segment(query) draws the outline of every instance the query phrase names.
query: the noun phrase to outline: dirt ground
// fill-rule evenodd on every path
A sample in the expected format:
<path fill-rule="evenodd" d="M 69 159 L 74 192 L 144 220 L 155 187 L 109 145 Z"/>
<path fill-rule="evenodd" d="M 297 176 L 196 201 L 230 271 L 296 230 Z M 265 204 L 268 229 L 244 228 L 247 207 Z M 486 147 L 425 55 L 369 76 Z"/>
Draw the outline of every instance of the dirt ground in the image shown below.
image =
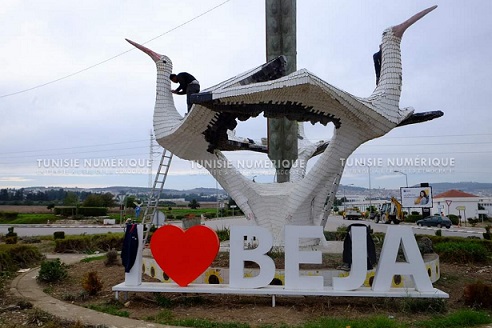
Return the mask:
<path fill-rule="evenodd" d="M 467 284 L 479 281 L 492 285 L 492 265 L 470 265 L 441 263 L 441 279 L 433 285 L 451 295 L 448 300 L 414 300 L 371 298 L 303 297 L 276 297 L 276 307 L 272 307 L 271 298 L 267 296 L 201 295 L 186 294 L 130 293 L 128 302 L 122 304 L 115 301 L 111 287 L 124 281 L 124 269 L 122 265 L 106 266 L 103 260 L 89 262 L 81 262 L 68 266 L 69 277 L 60 283 L 42 285 L 44 291 L 59 299 L 81 306 L 112 305 L 128 312 L 131 318 L 144 319 L 160 314 L 166 317 L 171 316 L 175 319 L 204 319 L 215 322 L 248 324 L 252 327 L 267 326 L 278 327 L 302 324 L 322 316 L 329 317 L 356 318 L 380 315 L 407 322 L 429 318 L 443 312 L 466 308 L 463 301 L 463 289 Z M 27 328 L 43 326 L 43 322 L 47 322 L 46 315 L 29 308 L 28 304 L 12 297 L 8 291 L 8 281 L 3 280 L 4 288 L 0 288 L 0 326 L 10 328 L 22 326 Z M 103 290 L 95 296 L 87 296 L 82 287 L 82 283 L 85 273 L 95 271 L 102 282 Z M 324 265 L 333 268 L 340 260 L 339 255 L 332 255 L 323 258 Z M 71 328 L 80 326 L 57 322 L 53 327 Z M 219 257 L 213 265 L 224 265 L 225 259 Z M 152 281 L 150 277 L 144 276 L 144 281 Z"/>
<path fill-rule="evenodd" d="M 130 293 L 129 300 L 121 310 L 130 312 L 130 318 L 145 319 L 166 310 L 170 311 L 175 319 L 198 318 L 222 322 L 248 323 L 252 327 L 269 324 L 277 326 L 282 324 L 294 325 L 313 320 L 321 316 L 352 318 L 376 315 L 392 316 L 397 320 L 410 321 L 431 317 L 438 311 L 453 310 L 466 307 L 462 299 L 464 285 L 478 281 L 492 283 L 492 266 L 449 264 L 441 263 L 442 277 L 434 286 L 448 293 L 451 297 L 445 302 L 440 301 L 418 300 L 414 301 L 395 299 L 318 297 L 276 297 L 276 307 L 272 307 L 272 299 L 267 296 L 198 295 L 182 294 L 166 294 Z M 78 263 L 69 267 L 69 278 L 63 282 L 44 287 L 53 296 L 83 306 L 114 303 L 114 294 L 111 287 L 124 281 L 124 270 L 121 265 L 106 266 L 103 260 L 86 263 Z M 84 274 L 94 270 L 103 283 L 103 290 L 96 296 L 84 296 L 82 282 Z M 148 282 L 153 278 L 145 277 Z M 330 260 L 337 261 L 336 257 Z M 157 303 L 160 299 L 161 306 Z"/>
<path fill-rule="evenodd" d="M 47 206 L 38 206 L 34 205 L 30 206 L 24 205 L 0 205 L 0 212 L 7 212 L 28 213 L 52 213 L 52 211 L 47 209 Z"/>

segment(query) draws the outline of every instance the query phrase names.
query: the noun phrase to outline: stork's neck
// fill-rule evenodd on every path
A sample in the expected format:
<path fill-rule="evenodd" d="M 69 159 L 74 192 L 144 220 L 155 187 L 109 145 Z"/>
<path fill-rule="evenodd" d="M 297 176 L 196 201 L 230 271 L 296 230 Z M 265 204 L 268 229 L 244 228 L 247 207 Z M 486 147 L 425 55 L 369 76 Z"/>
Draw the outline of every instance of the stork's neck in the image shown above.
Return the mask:
<path fill-rule="evenodd" d="M 171 105 L 172 109 L 176 111 L 174 104 L 173 97 L 171 91 L 171 81 L 169 77 L 172 72 L 172 66 L 168 63 L 164 63 L 161 61 L 156 62 L 157 71 L 156 94 L 156 105 L 155 110 L 160 111 L 165 110 L 166 112 L 170 110 L 169 105 Z M 165 104 L 165 106 L 161 105 Z"/>
<path fill-rule="evenodd" d="M 398 108 L 401 93 L 402 81 L 402 74 L 401 51 L 400 47 L 401 39 L 393 34 L 392 31 L 388 31 L 386 35 L 383 37 L 382 48 L 382 54 L 381 73 L 379 83 L 374 92 L 373 95 L 379 95 L 383 94 L 383 99 L 379 99 L 386 105 Z"/>
<path fill-rule="evenodd" d="M 156 62 L 157 69 L 156 98 L 154 112 L 154 130 L 157 140 L 170 129 L 176 126 L 181 121 L 182 117 L 176 109 L 171 90 L 171 81 L 169 77 L 172 72 L 172 65 L 169 60 L 167 63 L 160 61 Z"/>

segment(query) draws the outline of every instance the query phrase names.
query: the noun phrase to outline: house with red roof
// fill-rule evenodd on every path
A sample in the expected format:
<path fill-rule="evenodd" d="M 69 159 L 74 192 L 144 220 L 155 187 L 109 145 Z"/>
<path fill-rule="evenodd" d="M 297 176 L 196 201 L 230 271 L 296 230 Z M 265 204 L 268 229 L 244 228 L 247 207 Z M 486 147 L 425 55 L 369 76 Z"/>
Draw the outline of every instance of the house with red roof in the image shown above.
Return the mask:
<path fill-rule="evenodd" d="M 472 217 L 478 217 L 478 205 L 481 199 L 480 197 L 475 195 L 458 190 L 453 189 L 436 195 L 433 198 L 433 204 L 432 213 L 438 214 L 439 213 L 443 213 L 446 215 L 452 214 L 461 216 L 464 219 Z"/>

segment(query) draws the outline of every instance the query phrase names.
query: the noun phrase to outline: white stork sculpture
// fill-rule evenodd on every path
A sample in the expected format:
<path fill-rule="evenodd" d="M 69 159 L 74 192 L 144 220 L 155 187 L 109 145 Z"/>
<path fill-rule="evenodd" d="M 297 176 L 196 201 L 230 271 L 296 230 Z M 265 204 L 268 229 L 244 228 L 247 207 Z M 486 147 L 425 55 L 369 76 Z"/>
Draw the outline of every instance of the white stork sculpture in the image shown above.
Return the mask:
<path fill-rule="evenodd" d="M 402 73 L 400 45 L 402 35 L 408 27 L 438 6 L 434 6 L 415 15 L 403 23 L 385 30 L 382 39 L 382 63 L 380 81 L 372 95 L 366 98 L 356 97 L 325 82 L 308 71 L 303 69 L 278 79 L 278 72 L 283 68 L 284 58 L 280 57 L 268 63 L 201 92 L 194 97 L 194 104 L 187 116 L 183 117 L 175 109 L 169 77 L 172 71 L 172 63 L 170 59 L 132 41 L 126 40 L 150 56 L 157 65 L 157 90 L 154 115 L 154 127 L 157 143 L 181 158 L 201 163 L 209 171 L 236 202 L 249 219 L 254 220 L 256 224 L 267 228 L 273 233 L 275 245 L 282 245 L 282 230 L 285 225 L 325 225 L 328 211 L 338 186 L 338 182 L 343 171 L 343 161 L 364 142 L 384 135 L 398 126 L 426 121 L 444 115 L 439 111 L 414 114 L 412 109 L 399 109 L 399 103 L 402 81 Z M 236 127 L 236 118 L 243 120 L 262 112 L 267 117 L 285 117 L 296 120 L 326 123 L 333 122 L 336 128 L 334 134 L 329 143 L 313 144 L 309 142 L 300 143 L 300 160 L 306 161 L 316 154 L 321 153 L 320 158 L 309 172 L 305 173 L 305 166 L 295 166 L 290 183 L 255 183 L 244 176 L 228 162 L 221 150 L 232 150 L 243 147 L 228 138 L 227 130 Z"/>

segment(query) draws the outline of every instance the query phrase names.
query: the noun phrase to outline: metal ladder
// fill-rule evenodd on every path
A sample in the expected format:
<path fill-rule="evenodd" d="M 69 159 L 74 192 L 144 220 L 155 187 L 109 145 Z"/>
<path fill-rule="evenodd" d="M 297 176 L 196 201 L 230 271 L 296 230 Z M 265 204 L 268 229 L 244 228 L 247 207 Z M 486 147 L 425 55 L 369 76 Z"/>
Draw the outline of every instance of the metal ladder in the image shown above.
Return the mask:
<path fill-rule="evenodd" d="M 154 181 L 150 196 L 149 196 L 145 210 L 143 215 L 142 224 L 145 228 L 146 223 L 148 225 L 145 233 L 144 242 L 147 240 L 151 224 L 153 219 L 157 213 L 159 200 L 166 180 L 173 154 L 165 149 L 164 148 L 162 155 L 156 175 Z"/>

